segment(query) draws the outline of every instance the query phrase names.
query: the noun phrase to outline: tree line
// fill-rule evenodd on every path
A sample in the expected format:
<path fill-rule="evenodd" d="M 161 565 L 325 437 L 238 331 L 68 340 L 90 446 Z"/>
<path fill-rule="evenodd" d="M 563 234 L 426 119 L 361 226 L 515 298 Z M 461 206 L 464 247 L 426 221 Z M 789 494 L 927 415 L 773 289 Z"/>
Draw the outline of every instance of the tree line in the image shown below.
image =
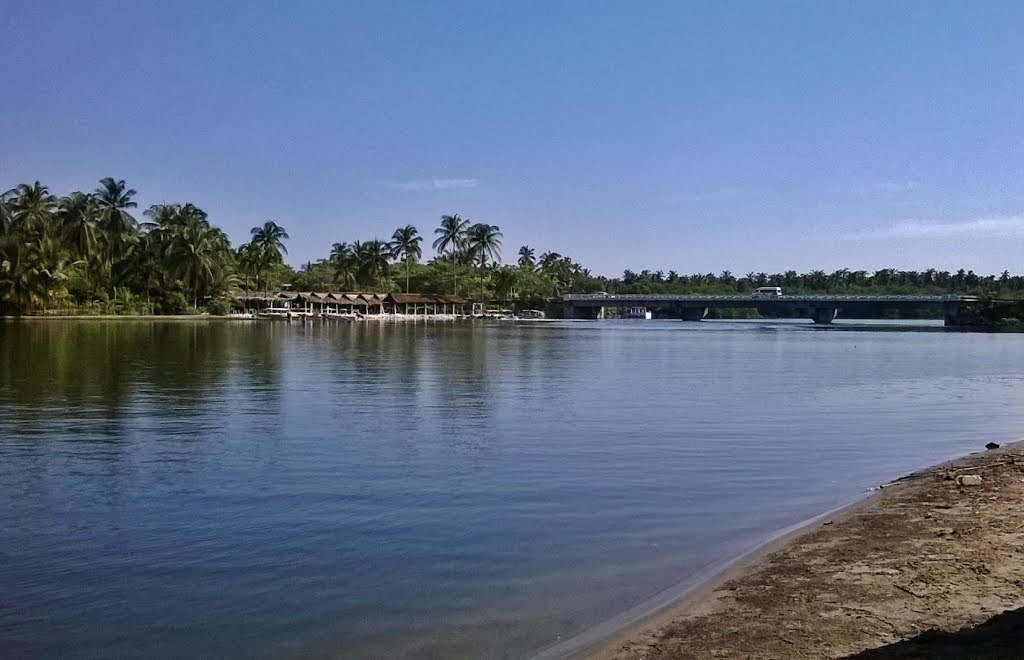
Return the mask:
<path fill-rule="evenodd" d="M 774 274 L 749 272 L 739 277 L 730 272 L 682 275 L 674 271 L 642 271 L 638 273 L 626 270 L 621 278 L 609 281 L 609 286 L 622 293 L 692 293 L 725 294 L 747 293 L 760 286 L 779 286 L 787 293 L 897 294 L 933 294 L 956 293 L 995 296 L 1018 297 L 1024 292 L 1024 277 L 1005 270 L 999 275 L 980 275 L 971 270 L 961 269 L 955 272 L 933 269 L 921 271 L 887 268 L 874 271 L 843 269 L 828 272 L 817 270 L 801 273 L 792 270 Z"/>
<path fill-rule="evenodd" d="M 592 277 L 578 263 L 555 253 L 545 253 L 535 265 L 532 248 L 521 249 L 520 266 L 501 265 L 502 233 L 497 225 L 471 221 L 456 214 L 442 216 L 430 245 L 436 256 L 424 262 L 424 238 L 412 224 L 396 229 L 389 240 L 376 239 L 334 243 L 328 256 L 295 269 L 286 263 L 288 231 L 272 219 L 252 228 L 248 242 L 234 247 L 225 232 L 211 222 L 207 213 L 193 203 L 155 204 L 139 214 L 136 191 L 123 180 L 106 177 L 91 192 L 75 191 L 61 197 L 39 182 L 21 184 L 0 195 L 0 309 L 1 313 L 180 314 L 202 311 L 225 313 L 255 292 L 268 293 L 287 286 L 293 290 L 404 291 L 452 293 L 474 299 L 515 298 L 540 302 L 579 289 Z"/>
<path fill-rule="evenodd" d="M 625 271 L 621 277 L 596 276 L 572 258 L 553 251 L 539 253 L 530 246 L 519 247 L 514 263 L 502 263 L 503 234 L 497 225 L 469 220 L 457 214 L 444 215 L 427 238 L 412 223 L 396 229 L 389 240 L 373 239 L 334 243 L 328 255 L 295 269 L 286 263 L 288 231 L 272 219 L 253 227 L 247 242 L 234 247 L 225 232 L 211 222 L 207 213 L 192 203 L 154 205 L 139 214 L 135 191 L 122 180 L 107 177 L 91 192 L 76 191 L 59 197 L 39 182 L 23 183 L 0 195 L 0 313 L 179 314 L 206 311 L 223 314 L 239 304 L 237 298 L 290 286 L 291 290 L 451 293 L 475 300 L 501 301 L 510 305 L 541 307 L 567 293 L 746 293 L 758 286 L 782 286 L 787 292 L 902 293 L 956 292 L 1019 297 L 1024 291 L 1024 278 L 1009 274 L 982 276 L 971 271 L 901 270 L 766 273 L 681 275 L 675 271 Z M 424 259 L 424 242 L 430 239 L 431 258 Z"/>
<path fill-rule="evenodd" d="M 449 293 L 479 300 L 517 301 L 522 304 L 540 305 L 565 293 L 598 291 L 602 281 L 572 259 L 553 252 L 542 253 L 537 259 L 534 249 L 527 246 L 520 247 L 518 264 L 512 265 L 501 263 L 503 235 L 498 226 L 483 222 L 473 222 L 456 214 L 441 216 L 439 226 L 433 230 L 433 241 L 429 244 L 436 256 L 423 262 L 425 238 L 413 224 L 395 229 L 390 241 L 375 240 L 366 242 L 335 243 L 329 256 L 304 264 L 288 278 L 293 289 L 318 291 L 354 288 L 377 291 L 399 291 L 429 293 Z"/>

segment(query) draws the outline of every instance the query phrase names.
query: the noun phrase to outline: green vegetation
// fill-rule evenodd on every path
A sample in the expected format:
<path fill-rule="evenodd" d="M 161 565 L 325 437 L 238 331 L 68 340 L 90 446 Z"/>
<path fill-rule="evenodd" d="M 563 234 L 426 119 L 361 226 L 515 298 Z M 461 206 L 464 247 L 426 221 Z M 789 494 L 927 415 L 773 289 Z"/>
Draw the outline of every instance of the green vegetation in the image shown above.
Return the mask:
<path fill-rule="evenodd" d="M 982 297 L 980 312 L 982 324 L 988 327 L 1012 330 L 1019 330 L 1024 328 L 1024 299 L 1001 299 L 990 293 Z"/>
<path fill-rule="evenodd" d="M 390 241 L 372 240 L 334 243 L 329 256 L 295 269 L 285 263 L 289 233 L 271 219 L 252 229 L 250 240 L 236 248 L 200 207 L 190 203 L 153 205 L 138 218 L 136 191 L 121 180 L 106 177 L 92 193 L 76 191 L 58 198 L 42 183 L 22 184 L 0 196 L 0 314 L 153 314 L 224 313 L 231 310 L 238 293 L 269 292 L 286 285 L 295 290 L 397 291 L 403 288 L 394 278 L 403 279 L 405 291 L 455 294 L 478 299 L 513 299 L 536 306 L 565 293 L 597 291 L 604 285 L 571 259 L 552 253 L 542 254 L 541 264 L 521 263 L 519 267 L 501 265 L 502 234 L 499 227 L 486 223 L 474 223 L 455 214 L 442 216 L 433 246 L 437 256 L 423 263 L 423 238 L 413 224 L 396 229 Z"/>
<path fill-rule="evenodd" d="M 226 235 L 208 222 L 205 212 L 191 204 L 154 206 L 145 212 L 150 221 L 139 223 L 134 215 L 136 191 L 127 187 L 124 181 L 105 177 L 93 193 L 76 192 L 58 199 L 42 183 L 22 184 L 3 195 L 0 204 L 0 292 L 4 312 L 20 313 L 66 311 L 88 314 L 183 313 L 219 296 L 225 296 L 235 283 L 235 257 Z"/>
<path fill-rule="evenodd" d="M 786 294 L 830 293 L 855 295 L 892 294 L 924 295 L 954 293 L 1005 298 L 1016 298 L 1024 295 L 1024 276 L 1011 276 L 1007 270 L 999 276 L 981 276 L 971 271 L 960 270 L 954 273 L 932 269 L 921 271 L 905 271 L 893 269 L 884 269 L 872 272 L 843 269 L 828 273 L 819 270 L 801 274 L 795 271 L 773 274 L 750 272 L 739 278 L 727 270 L 718 275 L 711 273 L 686 276 L 675 272 L 625 271 L 623 278 L 610 281 L 608 291 L 619 293 L 660 293 L 745 294 L 760 286 L 780 286 Z"/>
<path fill-rule="evenodd" d="M 1024 278 L 1004 272 L 999 276 L 980 276 L 971 271 L 864 271 L 749 273 L 739 278 L 731 273 L 682 275 L 674 271 L 625 271 L 620 278 L 596 277 L 574 260 L 552 251 L 539 254 L 530 246 L 519 247 L 515 265 L 501 264 L 503 234 L 498 226 L 444 214 L 433 234 L 433 258 L 424 261 L 423 236 L 411 223 L 394 231 L 389 242 L 377 239 L 334 243 L 329 255 L 295 269 L 285 263 L 289 233 L 271 219 L 252 229 L 250 240 L 236 248 L 201 208 L 190 203 L 153 205 L 137 220 L 136 192 L 123 181 L 107 177 L 90 193 L 76 191 L 59 198 L 41 183 L 21 184 L 0 196 L 0 314 L 149 314 L 224 313 L 232 309 L 237 293 L 275 290 L 286 285 L 298 291 L 411 291 L 427 293 L 452 293 L 476 300 L 495 300 L 524 307 L 540 307 L 568 292 L 745 294 L 758 286 L 777 285 L 787 293 L 905 294 L 964 293 L 1002 301 L 1024 298 Z M 1001 307 L 991 303 L 991 314 L 1007 325 L 1024 315 L 1017 306 Z"/>

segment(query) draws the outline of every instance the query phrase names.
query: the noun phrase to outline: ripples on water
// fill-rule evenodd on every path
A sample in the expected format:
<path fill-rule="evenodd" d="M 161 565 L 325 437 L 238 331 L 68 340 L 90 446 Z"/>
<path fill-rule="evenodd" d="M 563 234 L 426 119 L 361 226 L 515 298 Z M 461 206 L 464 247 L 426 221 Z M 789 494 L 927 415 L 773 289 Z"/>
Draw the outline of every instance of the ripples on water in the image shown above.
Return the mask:
<path fill-rule="evenodd" d="M 881 480 L 1020 433 L 1023 351 L 1019 336 L 888 330 L 867 325 L 850 332 L 791 323 L 657 322 L 403 325 L 92 321 L 0 324 L 0 649 L 5 656 L 341 656 L 519 657 L 580 632 L 807 516 L 848 501 Z"/>

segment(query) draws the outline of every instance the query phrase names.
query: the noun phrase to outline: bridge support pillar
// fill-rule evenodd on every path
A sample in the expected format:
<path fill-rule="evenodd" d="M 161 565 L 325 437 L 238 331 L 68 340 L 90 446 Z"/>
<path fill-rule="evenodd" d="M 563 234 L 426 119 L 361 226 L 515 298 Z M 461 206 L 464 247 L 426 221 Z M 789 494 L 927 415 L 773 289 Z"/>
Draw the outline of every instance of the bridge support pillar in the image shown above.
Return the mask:
<path fill-rule="evenodd" d="M 604 319 L 605 307 L 578 306 L 570 302 L 563 303 L 563 318 L 568 319 Z"/>
<path fill-rule="evenodd" d="M 826 308 L 814 308 L 809 311 L 812 319 L 815 324 L 830 324 L 838 316 L 838 309 L 825 307 Z"/>
<path fill-rule="evenodd" d="M 701 308 L 685 307 L 680 310 L 682 320 L 687 321 L 699 321 L 705 318 L 708 313 L 708 308 L 705 307 Z"/>
<path fill-rule="evenodd" d="M 944 315 L 944 325 L 948 327 L 977 327 L 986 325 L 981 306 L 977 301 L 952 301 L 945 304 Z"/>
<path fill-rule="evenodd" d="M 945 304 L 944 315 L 944 326 L 951 327 L 956 327 L 962 325 L 961 318 L 961 305 L 956 302 L 949 302 Z"/>

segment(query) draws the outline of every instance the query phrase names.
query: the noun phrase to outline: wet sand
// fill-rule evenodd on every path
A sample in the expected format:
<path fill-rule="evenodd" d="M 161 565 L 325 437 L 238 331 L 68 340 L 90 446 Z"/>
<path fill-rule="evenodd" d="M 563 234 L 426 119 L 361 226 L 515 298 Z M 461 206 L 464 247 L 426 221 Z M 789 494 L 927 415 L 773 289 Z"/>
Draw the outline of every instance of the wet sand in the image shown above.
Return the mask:
<path fill-rule="evenodd" d="M 854 658 L 866 660 L 897 658 L 1024 658 L 1024 443 L 1017 443 L 914 473 L 887 486 L 865 500 L 776 541 L 674 605 L 594 647 L 582 656 L 603 660 L 736 658 L 769 659 Z M 981 485 L 972 485 L 961 477 L 980 475 Z"/>

